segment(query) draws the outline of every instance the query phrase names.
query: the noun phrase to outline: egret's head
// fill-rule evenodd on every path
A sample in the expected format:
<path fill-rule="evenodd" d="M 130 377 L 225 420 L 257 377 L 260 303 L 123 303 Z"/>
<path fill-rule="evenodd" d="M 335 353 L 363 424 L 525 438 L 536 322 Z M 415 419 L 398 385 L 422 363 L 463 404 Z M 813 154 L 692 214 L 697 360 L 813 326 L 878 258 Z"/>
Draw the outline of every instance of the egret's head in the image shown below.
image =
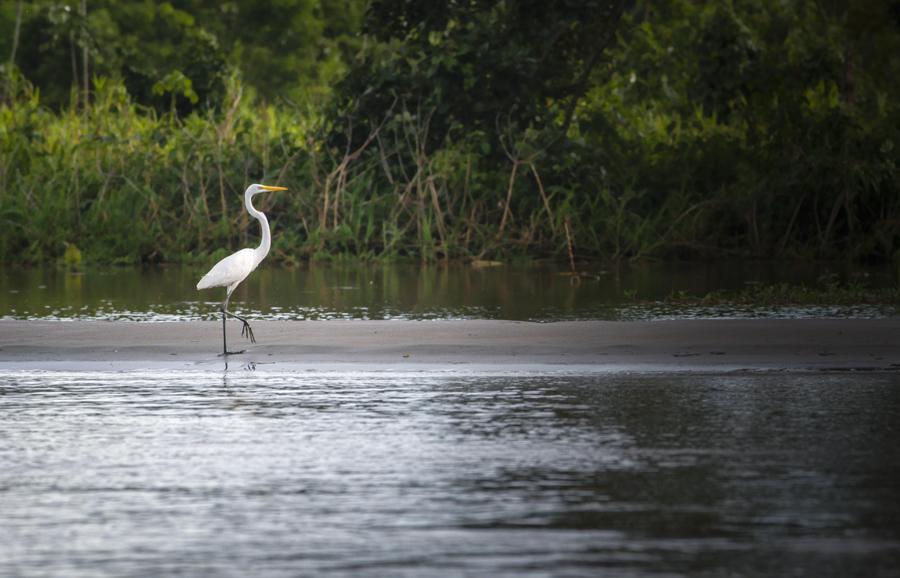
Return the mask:
<path fill-rule="evenodd" d="M 251 196 L 262 192 L 269 191 L 278 191 L 287 190 L 287 188 L 278 186 L 272 186 L 257 184 L 251 184 L 247 191 Z"/>

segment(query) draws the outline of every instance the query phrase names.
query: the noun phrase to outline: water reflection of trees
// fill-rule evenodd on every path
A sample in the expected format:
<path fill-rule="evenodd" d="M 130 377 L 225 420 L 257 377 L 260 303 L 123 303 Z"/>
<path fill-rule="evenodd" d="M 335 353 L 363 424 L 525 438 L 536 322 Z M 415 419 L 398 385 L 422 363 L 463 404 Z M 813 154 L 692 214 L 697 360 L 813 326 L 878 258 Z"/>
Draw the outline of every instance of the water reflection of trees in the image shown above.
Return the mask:
<path fill-rule="evenodd" d="M 715 265 L 637 266 L 606 271 L 597 263 L 590 278 L 572 279 L 565 266 L 550 264 L 524 264 L 477 268 L 464 263 L 424 265 L 406 262 L 335 262 L 286 269 L 265 265 L 238 287 L 232 300 L 245 315 L 292 319 L 329 318 L 437 318 L 458 317 L 552 320 L 578 318 L 615 318 L 621 304 L 658 300 L 680 291 L 700 296 L 708 291 L 741 286 L 748 280 L 765 282 L 771 278 L 785 278 L 785 271 Z M 157 268 L 86 269 L 76 275 L 60 269 L 8 269 L 0 277 L 0 315 L 33 316 L 90 316 L 111 317 L 132 315 L 139 318 L 148 314 L 215 318 L 219 297 L 216 292 L 197 292 L 195 285 L 203 269 L 174 266 Z M 801 281 L 816 271 L 798 268 L 797 279 Z"/>

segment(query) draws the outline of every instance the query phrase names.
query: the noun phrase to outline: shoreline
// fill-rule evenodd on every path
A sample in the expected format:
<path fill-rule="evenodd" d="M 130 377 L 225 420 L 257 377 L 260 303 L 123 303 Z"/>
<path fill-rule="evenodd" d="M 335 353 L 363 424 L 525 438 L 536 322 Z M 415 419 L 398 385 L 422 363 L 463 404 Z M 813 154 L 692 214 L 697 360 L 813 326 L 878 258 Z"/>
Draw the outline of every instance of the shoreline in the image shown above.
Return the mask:
<path fill-rule="evenodd" d="M 565 321 L 548 323 L 482 320 L 388 321 L 253 321 L 257 344 L 252 344 L 240 338 L 240 322 L 228 322 L 229 348 L 247 350 L 244 354 L 221 358 L 221 323 L 202 321 L 174 324 L 91 321 L 62 322 L 0 320 L 0 371 L 44 370 L 48 371 L 221 370 L 223 361 L 255 369 L 299 371 L 396 371 L 466 373 L 633 373 L 650 372 L 699 373 L 791 371 L 798 372 L 836 372 L 867 371 L 900 373 L 900 319 L 778 319 L 631 321 Z"/>

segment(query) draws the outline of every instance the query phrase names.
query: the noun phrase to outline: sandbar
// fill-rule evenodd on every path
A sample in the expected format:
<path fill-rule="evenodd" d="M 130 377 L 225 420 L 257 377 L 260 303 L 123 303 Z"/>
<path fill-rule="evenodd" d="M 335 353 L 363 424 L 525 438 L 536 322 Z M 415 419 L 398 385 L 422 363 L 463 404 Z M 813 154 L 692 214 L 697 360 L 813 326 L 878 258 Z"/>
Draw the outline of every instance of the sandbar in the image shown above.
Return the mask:
<path fill-rule="evenodd" d="M 253 321 L 257 342 L 252 345 L 240 337 L 240 323 L 229 321 L 229 348 L 246 350 L 243 354 L 221 357 L 221 323 L 210 321 L 159 323 L 119 321 L 35 321 L 0 320 L 0 370 L 99 371 L 146 369 L 173 370 L 219 368 L 223 360 L 247 365 L 256 369 L 313 370 L 507 372 L 545 373 L 680 372 L 814 371 L 823 372 L 875 371 L 900 373 L 900 318 L 878 319 L 784 319 L 619 321 L 573 321 L 544 323 L 490 320 L 403 320 Z"/>

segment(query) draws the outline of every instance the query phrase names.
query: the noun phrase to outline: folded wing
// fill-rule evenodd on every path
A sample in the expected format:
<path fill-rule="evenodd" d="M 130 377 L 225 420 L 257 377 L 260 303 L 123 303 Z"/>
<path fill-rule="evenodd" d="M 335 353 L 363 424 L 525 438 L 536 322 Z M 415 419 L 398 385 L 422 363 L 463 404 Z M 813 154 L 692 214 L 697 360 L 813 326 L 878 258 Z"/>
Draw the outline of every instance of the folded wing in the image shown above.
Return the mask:
<path fill-rule="evenodd" d="M 221 286 L 229 286 L 238 283 L 248 276 L 255 267 L 254 250 L 249 248 L 246 248 L 224 258 L 214 265 L 212 269 L 205 275 L 201 279 L 197 285 L 197 289 L 203 289 Z"/>

